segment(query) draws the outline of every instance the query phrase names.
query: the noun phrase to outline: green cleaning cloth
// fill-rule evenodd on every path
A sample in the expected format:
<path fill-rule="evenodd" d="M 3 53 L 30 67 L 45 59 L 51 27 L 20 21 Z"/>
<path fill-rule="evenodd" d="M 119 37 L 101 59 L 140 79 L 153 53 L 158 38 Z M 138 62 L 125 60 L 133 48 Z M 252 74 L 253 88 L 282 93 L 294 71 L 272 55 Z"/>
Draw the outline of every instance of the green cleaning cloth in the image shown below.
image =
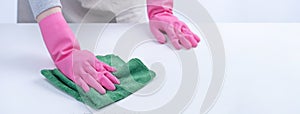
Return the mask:
<path fill-rule="evenodd" d="M 41 73 L 55 86 L 66 93 L 75 98 L 75 99 L 84 103 L 95 109 L 100 109 L 108 105 L 118 101 L 125 98 L 143 87 L 148 83 L 155 77 L 155 73 L 147 68 L 140 60 L 136 58 L 132 59 L 127 63 L 126 63 L 121 59 L 117 56 L 113 55 L 108 55 L 104 56 L 96 56 L 99 60 L 117 69 L 118 70 L 112 74 L 117 77 L 120 81 L 120 85 L 115 85 L 117 90 L 113 91 L 107 91 L 106 94 L 102 95 L 92 88 L 90 88 L 90 91 L 86 92 L 80 87 L 76 85 L 73 81 L 70 80 L 65 76 L 57 69 L 51 70 L 42 70 Z"/>

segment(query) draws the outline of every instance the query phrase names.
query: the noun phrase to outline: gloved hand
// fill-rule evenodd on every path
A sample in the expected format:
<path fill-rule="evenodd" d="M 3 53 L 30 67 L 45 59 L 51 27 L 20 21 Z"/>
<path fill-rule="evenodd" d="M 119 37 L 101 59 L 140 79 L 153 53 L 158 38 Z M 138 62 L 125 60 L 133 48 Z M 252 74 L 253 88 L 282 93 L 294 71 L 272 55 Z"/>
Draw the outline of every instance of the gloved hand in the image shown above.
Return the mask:
<path fill-rule="evenodd" d="M 180 48 L 184 47 L 187 49 L 189 49 L 193 47 L 197 47 L 197 45 L 200 41 L 200 38 L 190 30 L 186 24 L 173 15 L 172 9 L 173 7 L 173 0 L 147 0 L 147 9 L 149 21 L 150 29 L 151 31 L 158 41 L 158 42 L 163 44 L 167 42 L 162 32 L 166 33 L 174 47 L 177 49 L 182 49 Z"/>
<path fill-rule="evenodd" d="M 74 35 L 69 27 L 66 22 L 61 12 L 57 12 L 46 17 L 42 19 L 39 23 L 43 38 L 49 52 L 54 62 L 58 69 L 70 79 L 78 85 L 83 88 L 85 92 L 89 91 L 89 86 L 95 88 L 99 93 L 103 94 L 107 91 L 103 88 L 110 90 L 116 90 L 114 84 L 120 84 L 120 81 L 110 73 L 116 70 L 115 69 L 100 61 L 89 51 L 81 50 L 77 41 Z"/>

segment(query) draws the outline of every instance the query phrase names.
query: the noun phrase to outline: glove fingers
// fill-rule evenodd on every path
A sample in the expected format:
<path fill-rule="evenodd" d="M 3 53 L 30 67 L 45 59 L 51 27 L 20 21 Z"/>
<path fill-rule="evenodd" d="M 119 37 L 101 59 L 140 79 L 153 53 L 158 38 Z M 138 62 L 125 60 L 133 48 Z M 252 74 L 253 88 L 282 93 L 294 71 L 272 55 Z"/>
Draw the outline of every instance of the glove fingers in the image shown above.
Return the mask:
<path fill-rule="evenodd" d="M 192 46 L 193 47 L 197 47 L 198 43 L 194 37 L 194 36 L 189 34 L 185 34 L 185 36 L 190 42 Z"/>
<path fill-rule="evenodd" d="M 106 91 L 93 77 L 88 74 L 83 74 L 85 75 L 82 75 L 83 80 L 90 86 L 97 90 L 99 93 L 104 94 L 106 93 Z"/>
<path fill-rule="evenodd" d="M 200 38 L 195 34 L 193 33 L 194 38 L 197 42 L 198 44 L 200 42 Z"/>
<path fill-rule="evenodd" d="M 97 71 L 103 71 L 104 69 L 101 62 L 93 55 L 89 55 L 93 58 L 90 58 L 88 61 L 89 65 L 90 65 Z"/>
<path fill-rule="evenodd" d="M 120 84 L 120 81 L 116 78 L 118 77 L 116 77 L 109 72 L 105 72 L 104 74 L 109 80 L 115 84 Z"/>
<path fill-rule="evenodd" d="M 178 50 L 182 48 L 179 41 L 178 37 L 175 32 L 174 29 L 174 27 L 172 26 L 170 26 L 166 28 L 165 31 L 169 38 L 170 38 L 171 42 L 175 48 L 176 49 Z"/>
<path fill-rule="evenodd" d="M 173 26 L 169 26 L 165 28 L 164 29 L 164 30 L 169 38 L 172 40 L 173 39 L 177 39 L 176 34 L 174 30 L 174 27 Z"/>
<path fill-rule="evenodd" d="M 97 80 L 98 78 L 98 74 L 99 74 L 94 67 L 93 67 L 89 65 L 85 67 L 84 68 L 85 72 L 89 73 L 92 77 L 93 75 L 93 78 Z"/>
<path fill-rule="evenodd" d="M 192 34 L 191 30 L 189 28 L 185 23 L 181 22 L 183 26 L 182 25 L 181 31 L 186 34 Z"/>
<path fill-rule="evenodd" d="M 159 28 L 154 25 L 153 25 L 149 27 L 151 28 L 150 29 L 152 33 L 155 37 L 159 43 L 163 44 L 166 43 L 166 39 L 163 34 L 159 29 Z"/>
<path fill-rule="evenodd" d="M 189 41 L 185 36 L 186 35 L 184 35 L 180 32 L 178 32 L 179 43 L 184 47 L 187 49 L 189 49 L 193 46 L 192 45 Z"/>
<path fill-rule="evenodd" d="M 185 24 L 183 23 L 174 23 L 174 27 L 178 29 L 175 29 L 175 34 L 176 32 L 178 39 L 179 37 L 180 44 L 187 49 L 189 49 L 193 46 L 192 45 L 188 39 L 186 38 L 184 34 L 184 33 L 180 30 L 185 27 Z"/>
<path fill-rule="evenodd" d="M 94 56 L 93 55 L 94 59 L 93 57 L 94 61 L 89 61 L 90 65 L 92 65 L 95 69 L 97 71 L 102 71 L 107 70 L 111 72 L 117 71 L 116 70 L 116 69 L 100 61 Z"/>
<path fill-rule="evenodd" d="M 192 47 L 196 47 L 198 45 L 196 44 L 200 42 L 200 38 L 190 30 L 188 26 L 184 23 L 182 21 L 182 25 L 183 25 L 181 29 L 181 32 L 184 33 L 186 38 L 189 38 L 187 39 L 191 42 L 192 46 Z"/>
<path fill-rule="evenodd" d="M 97 69 L 98 67 L 97 63 L 98 59 L 94 56 L 94 54 L 86 50 L 82 50 L 79 56 L 78 55 L 78 60 L 82 59 L 82 61 L 87 61 L 87 63 L 88 63 L 97 70 L 99 69 Z"/>
<path fill-rule="evenodd" d="M 89 87 L 87 84 L 88 83 L 85 83 L 79 76 L 78 80 L 77 78 L 75 83 L 79 86 L 86 92 L 88 92 L 90 88 Z"/>
<path fill-rule="evenodd" d="M 175 39 L 171 40 L 171 41 L 174 47 L 178 50 L 182 48 L 179 42 L 179 39 Z"/>
<path fill-rule="evenodd" d="M 193 35 L 193 36 L 197 43 L 201 42 L 200 41 L 200 38 L 195 34 L 186 26 L 187 27 L 185 27 L 182 29 L 183 33 L 191 35 Z"/>
<path fill-rule="evenodd" d="M 106 89 L 111 90 L 111 91 L 116 89 L 114 85 L 106 76 L 102 76 L 99 81 L 101 84 L 102 85 L 106 88 Z"/>
<path fill-rule="evenodd" d="M 104 63 L 102 63 L 103 67 L 108 71 L 111 72 L 115 72 L 117 70 L 115 68 L 108 65 Z"/>

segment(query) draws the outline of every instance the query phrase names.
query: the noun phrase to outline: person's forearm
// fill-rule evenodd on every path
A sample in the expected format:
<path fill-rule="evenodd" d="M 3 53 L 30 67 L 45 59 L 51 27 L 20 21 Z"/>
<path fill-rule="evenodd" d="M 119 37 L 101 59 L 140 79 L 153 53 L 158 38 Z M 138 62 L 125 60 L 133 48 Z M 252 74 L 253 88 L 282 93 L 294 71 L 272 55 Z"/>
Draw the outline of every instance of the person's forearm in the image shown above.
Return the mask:
<path fill-rule="evenodd" d="M 30 5 L 35 19 L 37 19 L 38 22 L 43 18 L 51 14 L 56 12 L 61 11 L 61 7 L 62 7 L 60 0 L 28 0 Z"/>
<path fill-rule="evenodd" d="M 57 12 L 61 12 L 61 8 L 59 7 L 55 7 L 51 8 L 43 12 L 36 17 L 36 20 L 38 23 L 43 19 L 48 16 Z"/>

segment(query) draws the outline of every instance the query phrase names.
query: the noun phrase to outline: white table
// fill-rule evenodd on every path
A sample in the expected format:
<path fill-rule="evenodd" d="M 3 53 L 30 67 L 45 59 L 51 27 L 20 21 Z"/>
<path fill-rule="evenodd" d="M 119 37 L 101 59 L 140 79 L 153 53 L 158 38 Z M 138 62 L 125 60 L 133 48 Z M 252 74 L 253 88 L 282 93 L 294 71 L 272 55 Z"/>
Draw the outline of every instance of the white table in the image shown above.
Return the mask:
<path fill-rule="evenodd" d="M 226 55 L 226 76 L 222 91 L 215 105 L 209 112 L 209 114 L 263 114 L 267 113 L 278 114 L 286 113 L 291 114 L 295 114 L 300 113 L 300 88 L 299 90 L 300 73 L 299 68 L 300 62 L 299 57 L 300 41 L 299 36 L 300 24 L 262 24 L 246 24 L 242 23 L 236 24 L 226 23 L 228 24 L 219 23 L 218 26 L 224 42 Z M 37 24 L 1 24 L 0 29 L 1 33 L 0 46 L 1 51 L 0 62 L 1 75 L 0 88 L 2 91 L 0 95 L 0 113 L 6 114 L 31 113 L 47 113 L 51 114 L 56 113 L 60 114 L 71 113 L 81 114 L 91 112 L 81 103 L 52 86 L 40 73 L 40 69 L 51 68 L 55 68 L 43 43 Z M 155 42 L 150 41 L 139 46 L 133 51 L 129 57 L 138 57 L 142 59 L 147 66 L 151 67 L 152 63 L 159 61 L 148 57 L 147 52 L 151 50 L 157 50 L 157 52 L 165 63 L 166 76 L 162 86 L 155 94 L 142 98 L 138 96 L 139 92 L 117 103 L 113 104 L 127 109 L 139 111 L 153 109 L 162 105 L 172 98 L 176 92 L 181 78 L 177 70 L 180 66 L 178 62 L 171 63 L 175 58 L 170 48 L 165 45 L 160 45 Z M 211 76 L 211 57 L 206 44 L 204 39 L 201 44 L 194 50 L 197 54 L 200 71 L 198 75 L 202 77 L 197 86 L 197 90 L 192 101 L 186 108 L 184 112 L 188 114 L 200 112 L 200 106 L 204 98 Z M 112 53 L 117 41 L 130 25 L 126 24 L 116 24 L 108 27 L 94 49 L 95 54 L 107 54 Z M 82 44 L 85 45 L 81 38 L 97 35 L 94 29 L 90 29 L 88 33 L 78 37 Z M 145 25 L 144 29 L 147 34 L 140 37 L 146 37 L 153 38 Z M 79 30 L 77 25 L 71 25 L 74 31 Z M 148 102 L 141 105 L 144 102 Z"/>

